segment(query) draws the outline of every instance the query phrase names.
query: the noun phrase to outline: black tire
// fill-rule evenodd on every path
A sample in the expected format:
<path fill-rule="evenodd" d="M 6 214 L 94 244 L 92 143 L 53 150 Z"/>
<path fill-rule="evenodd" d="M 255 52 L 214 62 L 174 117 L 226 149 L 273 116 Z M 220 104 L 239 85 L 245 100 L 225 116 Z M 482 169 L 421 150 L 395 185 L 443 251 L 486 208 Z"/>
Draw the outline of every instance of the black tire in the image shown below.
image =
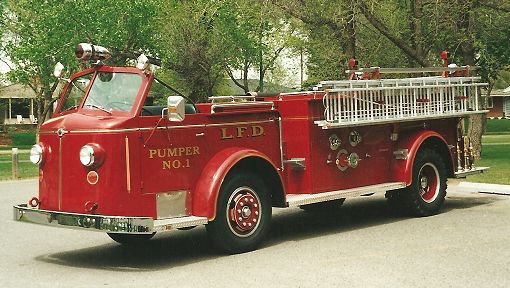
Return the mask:
<path fill-rule="evenodd" d="M 339 199 L 322 202 L 310 204 L 302 205 L 298 207 L 307 212 L 313 213 L 332 212 L 339 209 L 341 207 L 345 200 L 345 198 L 341 198 Z"/>
<path fill-rule="evenodd" d="M 412 184 L 398 194 L 396 201 L 400 202 L 407 211 L 413 215 L 421 217 L 437 214 L 443 205 L 446 194 L 447 182 L 447 175 L 445 163 L 440 155 L 433 150 L 426 148 L 419 151 L 414 161 L 412 175 Z"/>
<path fill-rule="evenodd" d="M 125 245 L 135 245 L 142 244 L 146 242 L 152 238 L 155 234 L 156 233 L 148 234 L 135 234 L 113 233 L 107 233 L 109 237 L 115 241 L 116 242 Z"/>
<path fill-rule="evenodd" d="M 241 171 L 227 177 L 220 190 L 218 200 L 215 220 L 206 225 L 206 229 L 214 244 L 222 251 L 232 254 L 241 253 L 253 250 L 263 241 L 269 230 L 272 209 L 270 197 L 264 184 L 260 177 L 253 173 L 244 171 Z"/>

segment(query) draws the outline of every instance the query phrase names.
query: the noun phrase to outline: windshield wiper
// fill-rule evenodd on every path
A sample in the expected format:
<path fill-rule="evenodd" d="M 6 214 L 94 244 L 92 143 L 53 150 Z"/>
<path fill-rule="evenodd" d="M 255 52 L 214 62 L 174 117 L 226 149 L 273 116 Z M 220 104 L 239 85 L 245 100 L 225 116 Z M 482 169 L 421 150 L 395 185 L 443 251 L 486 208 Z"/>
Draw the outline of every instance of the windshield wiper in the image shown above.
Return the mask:
<path fill-rule="evenodd" d="M 86 106 L 98 109 L 103 111 L 111 115 L 112 115 L 112 112 L 100 106 L 93 104 L 88 103 L 83 105 Z"/>

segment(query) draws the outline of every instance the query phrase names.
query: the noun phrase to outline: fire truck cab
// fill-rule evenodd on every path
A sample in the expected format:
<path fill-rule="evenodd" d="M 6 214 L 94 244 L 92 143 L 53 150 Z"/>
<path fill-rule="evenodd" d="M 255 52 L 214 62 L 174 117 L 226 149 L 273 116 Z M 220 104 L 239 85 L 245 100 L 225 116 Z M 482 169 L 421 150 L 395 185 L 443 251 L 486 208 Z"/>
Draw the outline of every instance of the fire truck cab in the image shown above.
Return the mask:
<path fill-rule="evenodd" d="M 445 199 L 447 179 L 485 171 L 487 167 L 474 167 L 472 149 L 462 133 L 460 123 L 463 117 L 481 113 L 478 101 L 480 78 L 463 73 L 469 68 L 439 68 L 431 72 L 443 72 L 443 76 L 395 79 L 381 79 L 371 76 L 384 72 L 381 68 L 350 71 L 352 80 L 322 82 L 312 91 L 279 94 L 272 96 L 212 96 L 210 102 L 196 104 L 181 96 L 175 96 L 176 91 L 159 79 L 143 63 L 137 67 L 111 67 L 99 65 L 73 75 L 63 90 L 53 117 L 40 126 L 39 142 L 31 149 L 31 160 L 39 166 L 39 195 L 22 204 L 14 206 L 14 220 L 53 226 L 104 232 L 121 244 L 139 243 L 150 238 L 156 233 L 206 224 L 207 231 L 216 245 L 226 252 L 237 253 L 256 249 L 269 230 L 272 207 L 300 207 L 308 211 L 338 208 L 346 198 L 385 192 L 391 205 L 417 216 L 426 216 L 438 213 Z M 98 46 L 79 44 L 77 51 L 78 58 L 100 60 L 107 58 L 107 50 Z M 449 75 L 460 70 L 464 75 Z"/>

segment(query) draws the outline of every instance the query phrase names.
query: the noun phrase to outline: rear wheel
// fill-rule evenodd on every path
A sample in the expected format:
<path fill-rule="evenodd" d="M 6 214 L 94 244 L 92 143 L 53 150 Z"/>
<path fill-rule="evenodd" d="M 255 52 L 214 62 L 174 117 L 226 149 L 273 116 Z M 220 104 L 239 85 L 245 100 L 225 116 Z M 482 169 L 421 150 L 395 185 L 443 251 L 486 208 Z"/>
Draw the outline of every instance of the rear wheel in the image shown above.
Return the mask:
<path fill-rule="evenodd" d="M 428 216 L 438 213 L 444 202 L 447 187 L 446 178 L 446 167 L 443 160 L 439 154 L 433 150 L 426 148 L 419 151 L 414 161 L 413 167 L 412 184 L 403 191 L 397 194 L 400 199 L 394 200 L 399 202 L 411 213 L 417 216 Z"/>
<path fill-rule="evenodd" d="M 268 232 L 271 218 L 271 202 L 265 186 L 258 176 L 250 172 L 244 172 L 240 172 L 228 177 L 220 189 L 220 193 L 218 198 L 216 216 L 215 220 L 206 225 L 207 232 L 217 247 L 228 253 L 240 253 L 253 250 L 260 244 Z"/>
<path fill-rule="evenodd" d="M 155 234 L 156 233 L 148 234 L 136 234 L 114 233 L 107 233 L 110 238 L 114 240 L 114 241 L 124 245 L 131 245 L 142 244 L 146 242 L 152 238 Z"/>
<path fill-rule="evenodd" d="M 340 208 L 344 202 L 346 198 L 340 198 L 342 199 L 338 199 L 322 202 L 317 203 L 302 205 L 298 207 L 307 212 L 315 213 L 324 212 L 329 212 L 334 211 Z"/>

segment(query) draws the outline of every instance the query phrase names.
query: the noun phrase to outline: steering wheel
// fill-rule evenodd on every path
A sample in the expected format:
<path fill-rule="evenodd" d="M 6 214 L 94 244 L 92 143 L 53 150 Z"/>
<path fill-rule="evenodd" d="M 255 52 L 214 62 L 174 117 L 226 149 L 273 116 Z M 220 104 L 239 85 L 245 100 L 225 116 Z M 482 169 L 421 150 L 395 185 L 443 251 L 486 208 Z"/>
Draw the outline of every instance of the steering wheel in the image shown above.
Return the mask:
<path fill-rule="evenodd" d="M 143 107 L 141 109 L 142 111 L 141 116 L 153 116 L 155 115 L 149 110 Z M 146 112 L 146 115 L 144 115 L 143 111 L 144 112 Z"/>

